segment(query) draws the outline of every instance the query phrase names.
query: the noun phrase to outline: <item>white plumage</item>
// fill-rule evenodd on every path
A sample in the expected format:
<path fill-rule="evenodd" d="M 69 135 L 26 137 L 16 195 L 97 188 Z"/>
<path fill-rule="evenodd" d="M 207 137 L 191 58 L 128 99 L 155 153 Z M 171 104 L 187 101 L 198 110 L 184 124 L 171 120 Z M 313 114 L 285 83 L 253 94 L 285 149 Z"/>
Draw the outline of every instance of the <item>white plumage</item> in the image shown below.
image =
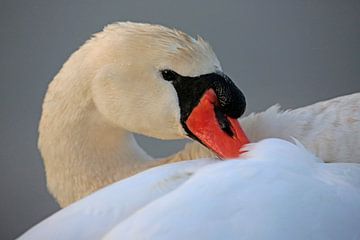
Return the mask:
<path fill-rule="evenodd" d="M 360 163 L 360 93 L 355 93 L 319 102 L 318 103 L 292 110 L 280 111 L 278 104 L 263 112 L 255 114 L 251 114 L 240 121 L 250 139 L 255 142 L 265 138 L 275 137 L 289 140 L 294 137 L 300 140 L 308 150 L 314 153 L 325 162 L 353 162 Z"/>
<path fill-rule="evenodd" d="M 358 224 L 360 220 L 360 168 L 359 164 L 343 163 L 324 163 L 300 146 L 278 139 L 268 139 L 248 146 L 249 152 L 242 159 L 229 161 L 209 160 L 186 161 L 162 166 L 151 169 L 109 186 L 62 210 L 33 228 L 19 239 L 232 239 L 358 239 L 360 235 Z"/>
<path fill-rule="evenodd" d="M 257 142 L 248 146 L 248 153 L 237 160 L 225 161 L 197 158 L 214 156 L 198 143 L 191 143 L 178 153 L 163 159 L 152 159 L 137 144 L 133 137 L 132 131 L 164 139 L 183 138 L 187 136 L 180 122 L 179 99 L 173 85 L 162 78 L 159 71 L 168 67 L 185 76 L 197 76 L 221 71 L 221 66 L 210 46 L 200 38 L 196 40 L 181 32 L 154 25 L 116 22 L 90 40 L 71 56 L 49 86 L 43 105 L 43 111 L 39 129 L 39 147 L 44 160 L 49 190 L 62 206 L 68 206 L 26 232 L 20 239 L 222 239 L 360 239 L 360 231 L 357 227 L 360 221 L 360 166 L 353 163 L 323 163 L 302 147 L 279 139 L 259 140 L 271 137 L 277 137 L 289 140 L 294 137 L 300 140 L 306 147 L 327 162 L 359 162 L 360 93 L 334 99 L 291 111 L 279 112 L 275 106 L 262 113 L 253 114 L 239 121 L 251 140 Z"/>

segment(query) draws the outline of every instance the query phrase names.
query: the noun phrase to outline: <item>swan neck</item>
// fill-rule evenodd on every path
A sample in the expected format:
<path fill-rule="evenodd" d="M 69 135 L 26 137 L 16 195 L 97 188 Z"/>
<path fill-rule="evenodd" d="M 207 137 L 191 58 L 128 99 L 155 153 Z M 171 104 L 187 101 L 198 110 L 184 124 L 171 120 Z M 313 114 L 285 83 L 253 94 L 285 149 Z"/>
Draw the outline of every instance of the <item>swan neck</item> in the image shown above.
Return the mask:
<path fill-rule="evenodd" d="M 62 207 L 66 206 L 71 203 L 87 195 L 92 192 L 118 180 L 132 175 L 147 168 L 152 158 L 137 144 L 132 133 L 120 127 L 113 125 L 102 116 L 97 110 L 94 104 L 90 98 L 86 101 L 78 102 L 76 98 L 61 98 L 53 94 L 51 85 L 43 105 L 43 112 L 39 127 L 39 148 L 44 161 L 48 188 Z"/>

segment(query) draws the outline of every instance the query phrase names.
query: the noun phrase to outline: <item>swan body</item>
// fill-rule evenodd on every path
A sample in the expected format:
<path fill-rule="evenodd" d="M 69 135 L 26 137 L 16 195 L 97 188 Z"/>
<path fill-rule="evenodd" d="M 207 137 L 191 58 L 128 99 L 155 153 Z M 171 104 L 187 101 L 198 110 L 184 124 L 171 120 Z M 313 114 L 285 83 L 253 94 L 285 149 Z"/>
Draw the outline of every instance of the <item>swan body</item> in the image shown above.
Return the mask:
<path fill-rule="evenodd" d="M 360 230 L 357 226 L 360 220 L 360 165 L 352 163 L 324 163 L 301 146 L 279 139 L 267 139 L 247 146 L 248 152 L 238 160 L 224 161 L 207 159 L 181 162 L 156 167 L 106 187 L 56 213 L 31 229 L 18 239 L 357 239 L 360 235 Z"/>

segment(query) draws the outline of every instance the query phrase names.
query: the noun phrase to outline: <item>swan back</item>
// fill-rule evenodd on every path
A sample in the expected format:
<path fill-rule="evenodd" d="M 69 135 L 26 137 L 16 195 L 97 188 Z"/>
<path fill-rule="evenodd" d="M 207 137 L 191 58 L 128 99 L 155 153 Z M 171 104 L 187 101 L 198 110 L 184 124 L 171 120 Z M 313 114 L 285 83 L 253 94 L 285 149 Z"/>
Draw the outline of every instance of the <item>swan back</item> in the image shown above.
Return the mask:
<path fill-rule="evenodd" d="M 106 239 L 256 239 L 305 239 L 309 238 L 320 239 L 355 239 L 360 235 L 360 231 L 357 227 L 360 217 L 360 165 L 345 163 L 328 164 L 324 163 L 300 146 L 280 139 L 268 139 L 250 145 L 245 159 L 227 161 L 199 160 L 160 166 L 109 186 L 57 213 L 33 228 L 19 239 L 37 239 L 41 238 L 56 239 L 98 239 L 102 237 Z"/>

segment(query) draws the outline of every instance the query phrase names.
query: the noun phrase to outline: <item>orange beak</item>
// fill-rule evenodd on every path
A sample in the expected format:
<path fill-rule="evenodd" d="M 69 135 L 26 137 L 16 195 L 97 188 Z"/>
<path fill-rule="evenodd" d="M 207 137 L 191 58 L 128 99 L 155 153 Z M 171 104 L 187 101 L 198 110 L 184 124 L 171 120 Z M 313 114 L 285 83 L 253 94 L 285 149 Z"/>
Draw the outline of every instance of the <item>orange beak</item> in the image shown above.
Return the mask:
<path fill-rule="evenodd" d="M 194 108 L 186 121 L 186 125 L 195 137 L 203 144 L 217 154 L 222 159 L 236 158 L 243 152 L 242 147 L 249 142 L 237 119 L 231 118 L 222 113 L 218 110 L 219 102 L 214 90 L 209 89 L 203 95 L 198 105 Z"/>

